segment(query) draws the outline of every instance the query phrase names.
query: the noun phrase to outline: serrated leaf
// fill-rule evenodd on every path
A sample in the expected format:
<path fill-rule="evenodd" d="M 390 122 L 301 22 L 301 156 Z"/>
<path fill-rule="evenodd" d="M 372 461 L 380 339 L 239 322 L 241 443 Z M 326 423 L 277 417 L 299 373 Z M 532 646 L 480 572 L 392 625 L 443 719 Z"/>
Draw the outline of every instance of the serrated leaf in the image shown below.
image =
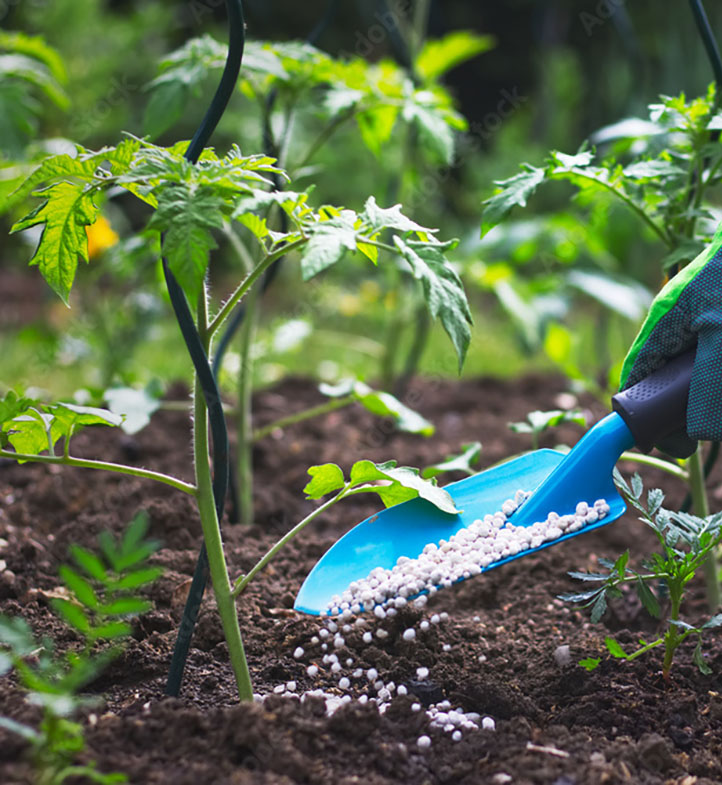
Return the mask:
<path fill-rule="evenodd" d="M 443 461 L 429 466 L 423 469 L 421 474 L 424 479 L 429 479 L 445 472 L 462 472 L 470 476 L 476 473 L 471 464 L 477 463 L 481 454 L 482 446 L 481 442 L 473 442 L 462 445 L 462 452 L 456 455 L 452 455 Z"/>
<path fill-rule="evenodd" d="M 433 435 L 435 429 L 433 425 L 418 413 L 408 407 L 391 394 L 386 392 L 373 390 L 363 383 L 358 382 L 354 387 L 354 394 L 359 403 L 370 412 L 378 416 L 393 418 L 398 429 L 405 432 L 429 436 Z"/>
<path fill-rule="evenodd" d="M 304 488 L 304 492 L 307 498 L 314 499 L 318 499 L 327 494 L 340 489 L 345 485 L 345 481 L 343 473 L 339 466 L 333 463 L 327 463 L 325 464 L 312 466 L 307 470 L 312 479 Z"/>
<path fill-rule="evenodd" d="M 625 577 L 626 567 L 630 556 L 629 551 L 625 551 L 614 563 L 614 569 L 617 573 L 620 579 Z"/>
<path fill-rule="evenodd" d="M 674 164 L 670 161 L 662 159 L 653 159 L 647 160 L 637 161 L 625 167 L 623 171 L 625 177 L 633 179 L 642 180 L 658 178 L 681 177 L 686 176 L 686 171 Z"/>
<path fill-rule="evenodd" d="M 481 233 L 482 237 L 492 228 L 502 221 L 511 211 L 516 206 L 525 207 L 528 200 L 545 178 L 545 170 L 526 164 L 522 164 L 523 171 L 516 175 L 505 180 L 494 182 L 498 186 L 497 193 L 483 202 L 484 207 L 482 215 Z"/>
<path fill-rule="evenodd" d="M 586 670 L 591 671 L 595 669 L 599 666 L 601 662 L 601 658 L 594 658 L 591 657 L 580 660 L 578 664 Z"/>
<path fill-rule="evenodd" d="M 72 593 L 83 606 L 93 609 L 97 609 L 99 604 L 97 596 L 91 585 L 81 576 L 74 570 L 68 566 L 62 565 L 59 571 L 60 576 L 67 589 Z"/>
<path fill-rule="evenodd" d="M 639 474 L 635 473 L 632 478 L 631 485 L 632 492 L 635 499 L 639 500 L 643 491 L 643 483 L 641 478 Z"/>
<path fill-rule="evenodd" d="M 418 130 L 420 140 L 429 149 L 445 164 L 451 164 L 454 156 L 455 141 L 454 133 L 445 116 L 434 107 L 425 105 L 415 100 L 408 100 L 405 104 L 403 110 L 403 116 L 406 121 L 414 124 Z"/>
<path fill-rule="evenodd" d="M 442 511 L 449 514 L 455 514 L 459 512 L 448 492 L 431 481 L 421 478 L 418 470 L 410 467 L 397 467 L 395 461 L 390 461 L 380 464 L 376 464 L 368 460 L 356 461 L 351 470 L 350 477 L 353 487 L 368 483 L 390 480 L 392 485 L 375 485 L 368 490 L 378 493 L 385 505 L 390 506 L 418 496 L 428 501 Z"/>
<path fill-rule="evenodd" d="M 664 500 L 664 493 L 660 488 L 648 490 L 647 501 L 648 513 L 650 517 L 654 517 L 659 511 Z"/>
<path fill-rule="evenodd" d="M 191 303 L 195 304 L 201 291 L 209 260 L 210 251 L 218 247 L 211 230 L 222 228 L 226 206 L 224 199 L 210 186 L 194 187 L 191 183 L 183 182 L 171 187 L 163 188 L 158 197 L 158 207 L 147 226 L 162 232 L 162 251 L 171 269 Z"/>
<path fill-rule="evenodd" d="M 302 279 L 306 281 L 340 261 L 347 251 L 356 251 L 355 215 L 350 211 L 343 211 L 343 214 L 338 217 L 312 225 L 309 229 L 311 236 L 308 242 L 303 248 L 301 260 Z"/>
<path fill-rule="evenodd" d="M 637 593 L 643 605 L 649 614 L 655 618 L 659 618 L 661 614 L 661 611 L 659 603 L 656 597 L 649 588 L 646 582 L 639 576 L 636 583 Z"/>
<path fill-rule="evenodd" d="M 261 218 L 253 213 L 246 213 L 238 218 L 239 222 L 251 231 L 256 238 L 261 242 L 269 233 L 266 218 Z"/>
<path fill-rule="evenodd" d="M 374 196 L 369 196 L 365 204 L 363 212 L 359 216 L 363 222 L 369 224 L 374 231 L 378 231 L 388 228 L 405 233 L 410 232 L 421 232 L 425 234 L 434 234 L 437 230 L 421 226 L 402 213 L 403 206 L 399 203 L 388 208 L 382 208 L 378 205 Z"/>
<path fill-rule="evenodd" d="M 558 598 L 569 602 L 582 603 L 592 599 L 599 593 L 599 589 L 582 592 L 569 592 L 558 595 Z"/>
<path fill-rule="evenodd" d="M 578 580 L 585 581 L 606 581 L 610 577 L 606 574 L 600 573 L 595 573 L 576 571 L 569 571 L 567 574 L 571 577 Z"/>
<path fill-rule="evenodd" d="M 66 304 L 73 284 L 79 258 L 88 263 L 88 241 L 85 229 L 96 221 L 99 211 L 85 185 L 65 182 L 59 182 L 35 193 L 46 201 L 11 228 L 13 233 L 41 224 L 45 225 L 37 248 L 29 265 L 37 265 L 46 281 Z"/>
<path fill-rule="evenodd" d="M 411 240 L 404 240 L 394 235 L 394 242 L 404 260 L 409 264 L 414 277 L 421 281 L 426 304 L 433 318 L 439 318 L 456 351 L 460 370 L 463 364 L 470 341 L 472 318 L 469 306 L 461 279 L 445 257 L 445 252 L 456 246 L 455 240 L 445 243 L 434 243 Z"/>
<path fill-rule="evenodd" d="M 612 656 L 618 658 L 627 659 L 628 655 L 624 651 L 619 643 L 613 638 L 609 637 L 605 637 L 605 642 L 607 649 Z"/>
<path fill-rule="evenodd" d="M 495 41 L 492 36 L 478 34 L 468 30 L 456 30 L 441 39 L 427 41 L 422 48 L 417 57 L 415 65 L 419 74 L 427 80 L 435 80 L 457 66 L 493 48 Z"/>

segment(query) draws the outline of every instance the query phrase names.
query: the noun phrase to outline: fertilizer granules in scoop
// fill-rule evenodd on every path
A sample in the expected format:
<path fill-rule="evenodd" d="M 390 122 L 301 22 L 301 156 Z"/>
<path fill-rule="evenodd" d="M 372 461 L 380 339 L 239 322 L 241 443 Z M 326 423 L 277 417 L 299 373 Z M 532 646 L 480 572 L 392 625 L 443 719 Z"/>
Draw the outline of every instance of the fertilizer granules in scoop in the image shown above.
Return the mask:
<path fill-rule="evenodd" d="M 421 554 L 415 558 L 400 557 L 392 570 L 377 567 L 365 578 L 352 582 L 342 594 L 334 596 L 328 606 L 329 615 L 340 615 L 343 621 L 364 610 L 373 609 L 378 618 L 383 619 L 388 609 L 402 607 L 408 599 L 425 592 L 432 596 L 441 587 L 447 587 L 460 580 L 477 575 L 494 563 L 529 549 L 534 549 L 567 533 L 575 532 L 605 517 L 610 508 L 604 499 L 599 499 L 591 506 L 586 502 L 579 502 L 574 514 L 561 516 L 551 511 L 546 520 L 527 526 L 516 526 L 508 519 L 531 494 L 524 491 L 517 491 L 514 499 L 505 501 L 500 511 L 475 521 L 446 540 L 426 545 Z M 423 604 L 424 596 L 416 598 Z"/>

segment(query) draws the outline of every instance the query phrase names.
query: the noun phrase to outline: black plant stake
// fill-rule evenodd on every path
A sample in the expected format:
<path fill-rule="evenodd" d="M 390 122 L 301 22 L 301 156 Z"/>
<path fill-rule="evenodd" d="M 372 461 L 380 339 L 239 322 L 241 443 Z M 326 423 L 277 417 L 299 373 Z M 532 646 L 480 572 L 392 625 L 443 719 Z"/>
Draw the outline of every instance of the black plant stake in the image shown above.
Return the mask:
<path fill-rule="evenodd" d="M 166 283 L 175 314 L 201 386 L 208 410 L 213 442 L 213 491 L 218 520 L 222 520 L 229 474 L 228 434 L 219 391 L 211 367 L 185 296 L 164 258 L 163 267 Z M 241 0 L 226 0 L 229 28 L 229 50 L 222 78 L 209 108 L 184 155 L 190 163 L 196 163 L 225 110 L 236 84 L 240 70 L 245 40 L 245 22 Z M 179 627 L 166 686 L 166 694 L 176 697 L 179 693 L 190 643 L 209 574 L 208 560 L 204 543 L 199 554 L 190 590 Z"/>

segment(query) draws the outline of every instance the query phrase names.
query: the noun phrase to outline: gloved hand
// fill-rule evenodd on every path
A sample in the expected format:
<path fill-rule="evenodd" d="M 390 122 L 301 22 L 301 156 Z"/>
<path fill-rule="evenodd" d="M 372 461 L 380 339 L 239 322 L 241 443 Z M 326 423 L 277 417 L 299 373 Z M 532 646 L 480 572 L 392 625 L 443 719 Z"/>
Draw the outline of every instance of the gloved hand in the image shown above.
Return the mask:
<path fill-rule="evenodd" d="M 722 441 L 722 226 L 710 245 L 694 260 L 669 281 L 654 300 L 649 313 L 623 364 L 620 390 L 628 388 L 695 344 L 697 348 L 689 394 L 686 432 L 681 431 L 665 438 L 656 446 L 662 451 L 679 458 L 686 458 L 695 451 L 697 440 Z"/>

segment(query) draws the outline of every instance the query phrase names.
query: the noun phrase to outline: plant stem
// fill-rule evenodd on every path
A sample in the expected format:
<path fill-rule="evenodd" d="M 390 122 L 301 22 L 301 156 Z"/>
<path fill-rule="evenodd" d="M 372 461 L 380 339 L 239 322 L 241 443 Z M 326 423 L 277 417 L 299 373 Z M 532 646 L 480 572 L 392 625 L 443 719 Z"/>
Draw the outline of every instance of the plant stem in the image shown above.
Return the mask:
<path fill-rule="evenodd" d="M 702 464 L 701 451 L 701 443 L 694 454 L 688 459 L 689 483 L 692 498 L 694 514 L 701 518 L 706 518 L 709 514 L 709 507 L 705 484 L 705 478 Z M 703 565 L 703 572 L 705 580 L 708 603 L 711 611 L 716 611 L 722 602 L 719 580 L 719 569 L 715 553 L 712 549 Z"/>
<path fill-rule="evenodd" d="M 352 484 L 347 483 L 339 492 L 314 510 L 271 547 L 268 551 L 247 574 L 241 576 L 236 580 L 232 592 L 233 597 L 238 597 L 253 579 L 275 556 L 281 549 L 313 520 L 343 498 Z"/>
<path fill-rule="evenodd" d="M 209 428 L 207 407 L 200 382 L 196 373 L 194 383 L 194 423 L 193 444 L 197 492 L 197 500 L 213 588 L 235 678 L 240 700 L 250 702 L 253 698 L 252 684 L 241 636 L 236 606 L 231 590 L 218 517 L 215 504 L 209 459 Z M 198 331 L 207 353 L 210 345 L 210 338 L 207 322 L 205 285 L 198 304 Z"/>
<path fill-rule="evenodd" d="M 325 126 L 310 146 L 298 165 L 295 168 L 295 172 L 305 167 L 317 152 L 328 140 L 335 132 L 340 127 L 349 120 L 353 118 L 357 113 L 357 109 L 351 109 L 338 115 L 329 123 Z"/>
<path fill-rule="evenodd" d="M 249 294 L 246 303 L 246 315 L 240 331 L 240 361 L 237 424 L 238 439 L 237 472 L 240 523 L 251 525 L 253 521 L 253 471 L 252 454 L 253 442 L 252 419 L 253 368 L 252 345 L 255 332 L 259 288 L 255 287 Z"/>
<path fill-rule="evenodd" d="M 294 250 L 307 242 L 307 238 L 304 237 L 287 244 L 273 252 L 266 255 L 252 272 L 248 274 L 231 295 L 208 325 L 207 332 L 209 339 L 218 330 L 228 317 L 235 306 L 251 288 L 267 268 L 271 266 L 277 259 Z"/>
<path fill-rule="evenodd" d="M 689 473 L 681 467 L 669 461 L 649 455 L 629 451 L 625 451 L 618 460 L 633 462 L 643 465 L 647 465 L 661 470 L 686 482 L 689 480 Z"/>
<path fill-rule="evenodd" d="M 191 495 L 196 495 L 196 486 L 166 474 L 121 464 L 76 458 L 71 456 L 28 455 L 0 449 L 0 458 L 6 458 L 22 462 L 33 462 L 37 463 L 72 466 L 78 468 L 87 468 L 119 473 L 153 480 L 168 485 Z"/>
<path fill-rule="evenodd" d="M 254 431 L 252 437 L 254 442 L 261 440 L 272 433 L 276 429 L 282 428 L 346 407 L 356 401 L 355 395 L 348 395 L 332 399 L 328 402 L 279 419 Z"/>

